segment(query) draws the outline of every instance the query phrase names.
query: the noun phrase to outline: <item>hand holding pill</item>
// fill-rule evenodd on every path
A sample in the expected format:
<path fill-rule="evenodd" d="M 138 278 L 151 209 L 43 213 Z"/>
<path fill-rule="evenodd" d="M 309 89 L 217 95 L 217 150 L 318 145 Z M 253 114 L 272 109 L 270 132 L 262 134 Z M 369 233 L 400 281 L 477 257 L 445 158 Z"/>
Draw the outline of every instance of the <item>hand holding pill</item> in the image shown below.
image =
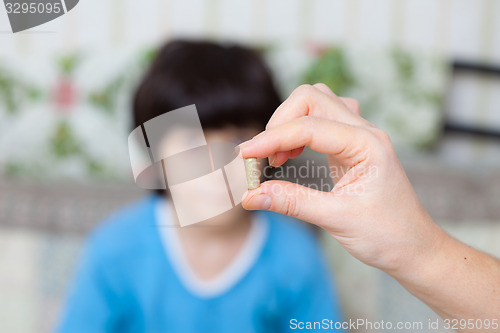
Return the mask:
<path fill-rule="evenodd" d="M 255 188 L 253 180 L 242 201 L 243 207 L 250 210 L 269 210 L 295 217 L 322 227 L 355 257 L 367 264 L 383 270 L 394 277 L 404 286 L 444 317 L 469 318 L 477 313 L 477 301 L 475 306 L 464 306 L 471 298 L 494 301 L 494 310 L 483 306 L 485 317 L 500 313 L 500 299 L 492 300 L 493 288 L 500 288 L 500 264 L 493 258 L 453 239 L 434 223 L 420 202 L 399 162 L 389 137 L 386 133 L 361 117 L 358 103 L 354 100 L 338 97 L 324 84 L 299 86 L 275 112 L 266 126 L 266 130 L 250 140 L 240 145 L 240 155 L 244 158 L 269 158 L 271 165 L 278 166 L 302 153 L 305 146 L 327 155 L 330 168 L 339 167 L 346 171 L 340 179 L 334 179 L 335 186 L 331 192 L 322 192 L 285 181 L 268 181 Z M 457 278 L 452 282 L 436 283 L 444 272 L 453 270 L 460 276 L 477 276 L 477 285 L 483 285 L 482 278 L 491 282 L 492 288 L 486 288 L 478 297 L 478 290 L 471 292 L 463 284 L 464 279 Z M 463 257 L 474 257 L 483 262 L 482 271 L 463 266 Z M 495 268 L 495 275 L 483 270 Z M 461 294 L 456 294 L 458 289 L 465 291 Z"/>
<path fill-rule="evenodd" d="M 284 181 L 266 181 L 257 188 L 249 190 L 243 200 L 243 207 L 247 209 L 266 209 L 275 211 L 313 223 L 327 230 L 352 254 L 363 262 L 388 271 L 398 270 L 405 258 L 387 258 L 385 253 L 389 251 L 414 256 L 415 243 L 432 253 L 436 239 L 445 235 L 432 221 L 418 200 L 398 160 L 387 134 L 359 116 L 359 106 L 351 100 L 338 98 L 324 85 L 299 87 L 275 112 L 269 122 L 265 131 L 240 146 L 242 158 L 270 158 L 274 166 L 282 165 L 287 159 L 300 154 L 305 146 L 327 155 L 330 167 L 345 167 L 346 174 L 336 181 L 332 192 L 322 192 Z M 417 225 L 421 233 L 426 236 L 401 242 L 401 235 L 412 235 Z M 270 207 L 263 207 L 264 202 Z M 378 241 L 388 238 L 386 242 Z"/>

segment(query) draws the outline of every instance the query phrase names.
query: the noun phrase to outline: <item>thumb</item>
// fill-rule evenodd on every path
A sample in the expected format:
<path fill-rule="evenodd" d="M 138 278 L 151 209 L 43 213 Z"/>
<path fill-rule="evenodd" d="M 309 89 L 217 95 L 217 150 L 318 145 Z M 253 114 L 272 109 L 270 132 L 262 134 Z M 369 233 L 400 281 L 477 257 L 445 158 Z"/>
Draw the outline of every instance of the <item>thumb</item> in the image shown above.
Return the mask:
<path fill-rule="evenodd" d="M 290 182 L 273 180 L 262 183 L 257 189 L 247 191 L 242 199 L 243 208 L 250 210 L 267 210 L 272 211 L 293 217 L 321 226 L 333 216 L 339 205 L 334 198 L 335 194 L 331 192 L 323 192 Z"/>

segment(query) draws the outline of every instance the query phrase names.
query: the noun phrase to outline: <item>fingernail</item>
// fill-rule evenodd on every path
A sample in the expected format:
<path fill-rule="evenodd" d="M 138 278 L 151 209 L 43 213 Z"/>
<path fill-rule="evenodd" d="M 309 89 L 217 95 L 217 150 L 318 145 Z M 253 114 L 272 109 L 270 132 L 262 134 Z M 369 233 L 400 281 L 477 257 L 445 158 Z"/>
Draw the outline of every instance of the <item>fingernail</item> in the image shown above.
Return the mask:
<path fill-rule="evenodd" d="M 243 159 L 242 152 L 243 148 L 251 143 L 253 139 L 251 139 L 242 143 L 235 147 L 235 151 L 241 159 L 242 157 Z"/>
<path fill-rule="evenodd" d="M 247 202 L 245 206 L 246 209 L 255 210 L 269 210 L 271 207 L 272 202 L 270 196 L 265 194 L 259 194 L 250 198 Z"/>
<path fill-rule="evenodd" d="M 245 146 L 251 143 L 253 139 L 252 137 L 252 139 L 245 141 L 239 144 L 238 146 L 240 149 Z"/>
<path fill-rule="evenodd" d="M 274 154 L 268 157 L 270 167 L 271 166 L 273 166 L 273 164 L 276 158 L 276 154 Z"/>

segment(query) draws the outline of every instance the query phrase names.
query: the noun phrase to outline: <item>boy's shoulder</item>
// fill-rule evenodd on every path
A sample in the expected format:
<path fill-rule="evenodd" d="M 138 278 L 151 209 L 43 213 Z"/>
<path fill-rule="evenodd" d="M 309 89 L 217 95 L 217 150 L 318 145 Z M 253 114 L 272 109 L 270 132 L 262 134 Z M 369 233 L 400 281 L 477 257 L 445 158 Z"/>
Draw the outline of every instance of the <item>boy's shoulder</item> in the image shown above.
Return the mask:
<path fill-rule="evenodd" d="M 286 285 L 289 290 L 294 290 L 325 275 L 325 267 L 326 262 L 320 247 L 319 240 L 312 227 L 301 221 L 285 216 L 274 213 L 266 212 L 264 214 L 269 224 L 269 231 L 268 240 L 265 248 L 263 252 L 262 260 L 268 263 L 274 277 L 280 281 L 280 285 Z"/>
<path fill-rule="evenodd" d="M 123 256 L 124 252 L 137 253 L 144 250 L 151 241 L 151 237 L 152 233 L 156 232 L 155 208 L 155 204 L 158 198 L 152 196 L 148 196 L 121 208 L 113 213 L 99 224 L 91 233 L 88 239 L 88 248 L 102 258 Z"/>

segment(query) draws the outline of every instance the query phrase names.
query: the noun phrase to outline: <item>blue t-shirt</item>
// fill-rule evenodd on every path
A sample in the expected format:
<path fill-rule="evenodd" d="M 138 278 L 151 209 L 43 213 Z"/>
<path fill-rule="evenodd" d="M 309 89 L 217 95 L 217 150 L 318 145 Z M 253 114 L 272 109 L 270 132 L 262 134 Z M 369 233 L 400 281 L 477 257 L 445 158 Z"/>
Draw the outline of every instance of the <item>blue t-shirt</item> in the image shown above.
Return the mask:
<path fill-rule="evenodd" d="M 151 195 L 117 212 L 98 228 L 89 239 L 64 311 L 58 332 L 120 332 L 166 332 L 183 333 L 214 332 L 218 333 L 275 332 L 297 331 L 291 329 L 291 323 L 320 321 L 324 320 L 342 321 L 337 295 L 323 258 L 311 230 L 302 224 L 289 218 L 271 212 L 257 212 L 256 218 L 261 225 L 253 231 L 260 236 L 261 241 L 246 269 L 240 267 L 240 275 L 233 281 L 214 294 L 202 294 L 185 281 L 175 260 L 176 255 L 168 243 L 171 239 L 158 228 L 158 206 L 165 200 Z"/>

